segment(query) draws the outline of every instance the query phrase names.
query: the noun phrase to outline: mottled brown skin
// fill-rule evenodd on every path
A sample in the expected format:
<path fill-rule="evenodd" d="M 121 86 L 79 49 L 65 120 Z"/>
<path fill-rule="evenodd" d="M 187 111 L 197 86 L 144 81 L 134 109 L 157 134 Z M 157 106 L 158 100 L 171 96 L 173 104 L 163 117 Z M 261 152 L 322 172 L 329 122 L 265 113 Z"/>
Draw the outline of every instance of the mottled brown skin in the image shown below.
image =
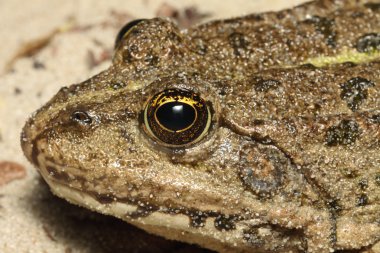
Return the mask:
<path fill-rule="evenodd" d="M 367 250 L 380 241 L 380 58 L 354 63 L 330 63 L 318 68 L 308 63 L 311 58 L 340 55 L 350 50 L 355 53 L 374 54 L 379 52 L 380 16 L 379 2 L 359 1 L 319 0 L 285 11 L 251 15 L 240 18 L 210 22 L 182 32 L 172 22 L 159 18 L 138 22 L 117 42 L 113 62 L 110 68 L 82 83 L 63 88 L 25 124 L 22 136 L 22 146 L 26 156 L 39 170 L 54 191 L 55 185 L 62 185 L 98 201 L 96 205 L 73 200 L 71 194 L 55 193 L 77 204 L 96 210 L 117 203 L 126 203 L 139 207 L 133 212 L 125 212 L 125 216 L 115 215 L 149 231 L 169 238 L 195 243 L 215 250 L 229 252 L 327 252 L 337 250 Z M 181 148 L 164 147 L 152 139 L 146 131 L 141 115 L 149 98 L 167 88 L 188 89 L 200 94 L 212 109 L 212 125 L 206 136 L 198 143 Z M 156 213 L 189 216 L 187 233 L 175 228 L 155 226 L 144 223 L 144 219 Z M 212 219 L 215 232 L 204 232 L 206 221 Z M 363 35 L 372 38 L 363 42 Z"/>

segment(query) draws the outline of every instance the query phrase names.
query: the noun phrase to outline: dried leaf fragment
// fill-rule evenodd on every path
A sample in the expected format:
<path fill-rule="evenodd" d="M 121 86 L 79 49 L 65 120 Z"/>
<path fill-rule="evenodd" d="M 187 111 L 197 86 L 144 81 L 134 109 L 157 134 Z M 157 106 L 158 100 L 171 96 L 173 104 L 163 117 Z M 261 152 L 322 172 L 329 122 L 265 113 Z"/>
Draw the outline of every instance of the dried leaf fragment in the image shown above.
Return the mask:
<path fill-rule="evenodd" d="M 26 176 L 26 172 L 25 167 L 15 162 L 9 161 L 3 161 L 1 162 L 0 163 L 0 186 L 2 186 L 11 182 L 17 179 L 21 179 L 25 177 Z"/>

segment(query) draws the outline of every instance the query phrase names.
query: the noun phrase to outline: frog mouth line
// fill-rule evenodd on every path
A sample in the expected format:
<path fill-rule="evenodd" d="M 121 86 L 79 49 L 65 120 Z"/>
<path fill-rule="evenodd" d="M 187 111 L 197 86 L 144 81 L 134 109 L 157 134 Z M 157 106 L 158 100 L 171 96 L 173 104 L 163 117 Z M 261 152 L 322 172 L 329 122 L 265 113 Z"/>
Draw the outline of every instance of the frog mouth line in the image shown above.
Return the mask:
<path fill-rule="evenodd" d="M 65 188 L 69 196 L 71 190 L 83 198 L 88 197 L 97 202 L 97 205 L 115 205 L 117 202 L 127 206 L 120 218 L 127 220 L 133 220 L 147 217 L 155 213 L 159 213 L 171 216 L 180 215 L 186 216 L 188 220 L 187 227 L 200 228 L 204 227 L 208 220 L 215 219 L 214 223 L 214 227 L 220 231 L 230 231 L 235 230 L 236 223 L 253 217 L 244 217 L 237 214 L 233 214 L 225 215 L 217 211 L 202 211 L 197 209 L 191 208 L 190 209 L 183 206 L 179 207 L 175 204 L 169 208 L 165 207 L 160 207 L 150 204 L 149 200 L 139 197 L 118 197 L 111 194 L 102 194 L 87 190 L 82 190 L 71 183 L 74 180 L 79 182 L 79 185 L 84 185 L 86 180 L 80 176 L 72 177 L 65 171 L 70 171 L 79 170 L 76 168 L 71 168 L 56 164 L 54 161 L 48 159 L 41 153 L 37 158 L 39 164 L 43 164 L 39 166 L 40 174 L 53 190 L 54 187 Z M 82 205 L 82 202 L 68 201 Z M 59 197 L 68 198 L 64 195 L 60 194 Z M 221 223 L 223 225 L 218 225 L 217 223 Z"/>
<path fill-rule="evenodd" d="M 207 240 L 216 244 L 223 244 L 234 243 L 235 238 L 242 237 L 238 230 L 228 231 L 218 231 L 214 226 L 213 218 L 208 218 L 204 226 L 200 228 L 195 228 L 189 225 L 189 217 L 183 214 L 170 214 L 159 212 L 154 212 L 145 217 L 140 217 L 137 219 L 129 218 L 126 212 L 134 212 L 138 209 L 136 206 L 118 202 L 104 205 L 99 202 L 92 196 L 58 183 L 53 183 L 46 180 L 51 188 L 52 192 L 59 197 L 65 199 L 70 203 L 82 206 L 103 214 L 115 216 L 144 230 L 148 230 L 148 228 L 156 227 L 157 234 L 168 239 L 174 240 L 178 239 L 176 234 L 188 234 L 189 238 L 196 234 L 202 233 L 204 237 L 208 238 Z M 176 232 L 172 232 L 168 233 L 169 229 Z M 225 236 L 227 232 L 229 236 Z M 193 242 L 200 244 L 196 241 Z"/>

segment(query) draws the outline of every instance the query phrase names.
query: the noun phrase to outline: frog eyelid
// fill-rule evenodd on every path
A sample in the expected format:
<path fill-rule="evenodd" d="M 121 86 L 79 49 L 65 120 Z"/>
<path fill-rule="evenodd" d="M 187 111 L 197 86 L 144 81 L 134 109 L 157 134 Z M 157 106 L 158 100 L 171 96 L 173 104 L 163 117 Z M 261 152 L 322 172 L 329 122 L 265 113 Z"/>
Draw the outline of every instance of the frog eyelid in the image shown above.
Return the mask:
<path fill-rule="evenodd" d="M 138 19 L 131 21 L 122 27 L 118 33 L 116 37 L 114 48 L 115 50 L 119 46 L 121 41 L 132 31 L 135 26 L 141 22 L 147 20 L 145 19 Z"/>

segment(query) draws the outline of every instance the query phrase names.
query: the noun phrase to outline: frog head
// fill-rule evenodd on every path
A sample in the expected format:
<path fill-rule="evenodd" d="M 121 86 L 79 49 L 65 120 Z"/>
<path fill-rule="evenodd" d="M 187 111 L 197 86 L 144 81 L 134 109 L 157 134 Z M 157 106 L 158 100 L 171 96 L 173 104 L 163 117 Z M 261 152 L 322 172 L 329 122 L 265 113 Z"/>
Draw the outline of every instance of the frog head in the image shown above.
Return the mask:
<path fill-rule="evenodd" d="M 38 169 L 55 194 L 71 202 L 99 212 L 116 216 L 151 232 L 169 238 L 198 243 L 206 247 L 221 251 L 246 250 L 271 251 L 275 250 L 288 251 L 308 250 L 315 253 L 333 248 L 338 233 L 342 244 L 346 229 L 335 218 L 339 205 L 330 198 L 325 182 L 340 182 L 339 173 L 332 173 L 338 166 L 322 164 L 320 157 L 330 158 L 333 162 L 351 165 L 347 158 L 351 152 L 347 146 L 354 143 L 359 135 L 371 136 L 358 130 L 373 133 L 374 123 L 368 127 L 367 113 L 351 115 L 344 101 L 339 100 L 340 86 L 350 76 L 348 88 L 357 87 L 365 89 L 376 86 L 367 80 L 377 78 L 378 65 L 369 62 L 366 67 L 352 65 L 350 69 L 343 65 L 321 67 L 309 66 L 266 67 L 272 60 L 270 56 L 259 57 L 266 49 L 248 41 L 261 33 L 245 34 L 243 30 L 236 32 L 241 22 L 232 20 L 210 24 L 208 39 L 198 39 L 207 25 L 194 30 L 191 38 L 188 31 L 180 31 L 170 20 L 158 19 L 138 20 L 126 25 L 117 36 L 112 64 L 108 69 L 81 83 L 62 88 L 52 99 L 29 119 L 23 130 L 21 141 L 25 155 Z M 379 108 L 372 90 L 372 99 L 362 108 Z M 287 57 L 298 60 L 297 56 L 285 49 Z M 368 237 L 377 238 L 377 226 Z M 352 78 L 353 73 L 367 78 Z M 206 40 L 210 40 L 209 47 L 203 47 Z M 335 195 L 342 196 L 340 188 Z M 365 145 L 356 144 L 357 149 Z"/>
<path fill-rule="evenodd" d="M 43 107 L 34 114 L 25 125 L 22 136 L 22 145 L 25 155 L 38 169 L 55 194 L 72 202 L 100 212 L 116 216 L 156 233 L 175 238 L 174 230 L 189 233 L 191 238 L 198 234 L 208 235 L 211 231 L 215 236 L 213 243 L 218 246 L 218 238 L 226 238 L 222 231 L 230 231 L 231 238 L 243 239 L 241 233 L 236 230 L 236 222 L 252 218 L 253 213 L 244 210 L 253 204 L 251 200 L 270 195 L 285 181 L 283 169 L 292 166 L 286 157 L 277 149 L 255 145 L 249 137 L 236 134 L 223 122 L 222 101 L 225 94 L 217 90 L 216 80 L 209 77 L 188 60 L 194 57 L 185 38 L 171 22 L 161 19 L 135 21 L 125 26 L 117 37 L 112 65 L 106 70 L 84 82 L 63 88 Z M 252 170 L 246 169 L 261 161 L 268 164 L 260 173 L 266 180 L 252 180 Z M 246 191 L 247 185 L 255 188 L 256 192 Z M 264 215 L 265 208 L 257 210 L 257 215 Z"/>

